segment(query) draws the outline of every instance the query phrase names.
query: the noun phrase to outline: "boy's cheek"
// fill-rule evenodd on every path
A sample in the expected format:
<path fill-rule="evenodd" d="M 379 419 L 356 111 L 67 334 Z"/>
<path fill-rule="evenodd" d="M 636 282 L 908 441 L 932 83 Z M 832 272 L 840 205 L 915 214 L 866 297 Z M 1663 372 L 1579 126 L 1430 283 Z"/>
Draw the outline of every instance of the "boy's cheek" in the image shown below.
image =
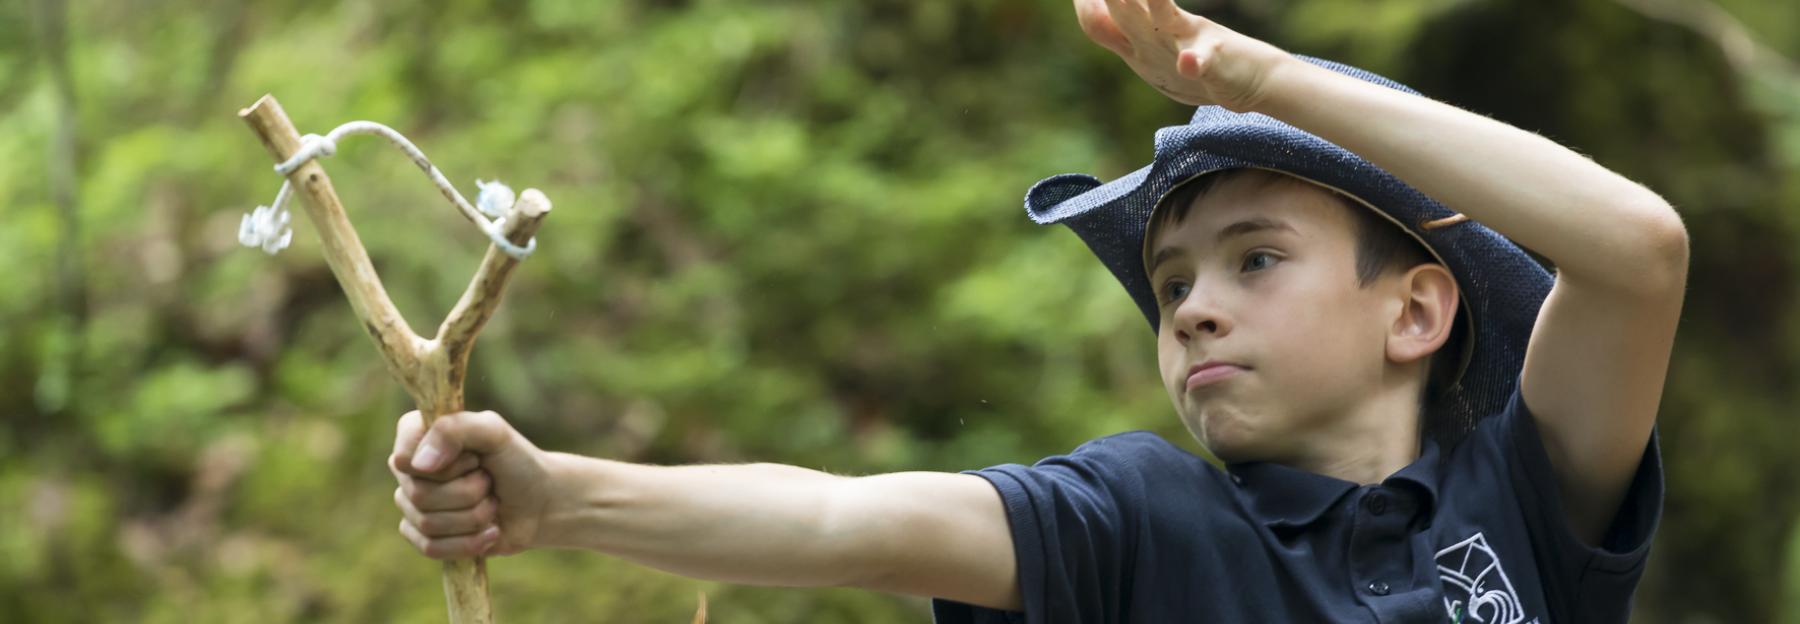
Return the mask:
<path fill-rule="evenodd" d="M 1174 344 L 1173 338 L 1165 333 L 1159 333 L 1158 344 L 1158 371 L 1165 386 L 1172 389 L 1173 381 L 1177 376 L 1176 371 L 1183 367 L 1181 355 L 1178 345 Z"/>

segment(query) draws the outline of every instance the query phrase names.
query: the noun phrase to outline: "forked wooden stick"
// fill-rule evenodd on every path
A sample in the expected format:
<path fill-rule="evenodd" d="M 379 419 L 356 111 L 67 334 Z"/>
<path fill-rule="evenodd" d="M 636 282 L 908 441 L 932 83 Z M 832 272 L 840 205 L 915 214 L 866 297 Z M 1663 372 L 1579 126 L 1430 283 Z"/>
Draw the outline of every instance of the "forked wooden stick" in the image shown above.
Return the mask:
<path fill-rule="evenodd" d="M 507 280 L 519 261 L 491 245 L 464 294 L 445 319 L 434 338 L 424 339 L 412 332 L 387 295 L 321 164 L 314 158 L 288 175 L 319 235 L 327 262 L 369 336 L 374 339 L 391 374 L 403 385 L 416 402 L 428 428 L 437 416 L 461 411 L 468 358 L 477 335 L 500 301 Z M 452 624 L 487 624 L 494 621 L 488 595 L 484 558 L 444 561 L 443 580 Z M 301 147 L 301 138 L 276 100 L 268 94 L 239 113 L 278 163 L 284 162 Z M 504 228 L 504 238 L 516 245 L 526 245 L 551 209 L 549 200 L 536 188 L 522 191 Z"/>

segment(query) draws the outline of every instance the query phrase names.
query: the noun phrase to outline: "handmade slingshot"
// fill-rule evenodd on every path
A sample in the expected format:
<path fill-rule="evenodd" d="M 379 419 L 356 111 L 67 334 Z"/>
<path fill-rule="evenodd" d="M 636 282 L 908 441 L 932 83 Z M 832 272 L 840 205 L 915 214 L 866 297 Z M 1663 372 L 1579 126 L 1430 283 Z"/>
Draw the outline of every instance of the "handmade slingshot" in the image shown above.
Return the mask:
<path fill-rule="evenodd" d="M 440 415 L 462 411 L 468 357 L 480 329 L 493 314 L 510 274 L 535 247 L 534 235 L 552 205 L 543 193 L 528 188 L 515 199 L 511 190 L 500 183 L 482 183 L 477 205 L 471 206 L 414 144 L 393 129 L 368 121 L 349 122 L 324 135 L 300 136 L 276 100 L 267 94 L 239 113 L 277 161 L 275 171 L 286 178 L 275 202 L 244 217 L 239 234 L 240 242 L 273 254 L 291 241 L 286 203 L 296 188 L 309 219 L 318 231 L 326 261 L 368 335 L 374 339 L 388 370 L 414 399 L 427 427 Z M 468 287 L 431 339 L 420 337 L 410 329 L 386 293 L 318 158 L 334 154 L 338 140 L 357 133 L 383 136 L 406 153 L 460 212 L 480 229 L 492 242 Z M 484 558 L 444 561 L 443 578 L 451 623 L 492 623 Z"/>

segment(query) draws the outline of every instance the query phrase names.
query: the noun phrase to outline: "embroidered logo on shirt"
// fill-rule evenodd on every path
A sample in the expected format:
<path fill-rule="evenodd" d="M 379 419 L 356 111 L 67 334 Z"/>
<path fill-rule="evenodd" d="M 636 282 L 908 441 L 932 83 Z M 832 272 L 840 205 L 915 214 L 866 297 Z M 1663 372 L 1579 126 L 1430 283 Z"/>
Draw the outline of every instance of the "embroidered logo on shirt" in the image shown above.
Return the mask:
<path fill-rule="evenodd" d="M 1480 622 L 1486 624 L 1524 624 L 1527 620 L 1522 606 L 1495 553 L 1486 541 L 1483 533 L 1477 532 L 1473 536 L 1437 552 L 1436 561 L 1443 585 L 1445 606 L 1452 622 Z"/>

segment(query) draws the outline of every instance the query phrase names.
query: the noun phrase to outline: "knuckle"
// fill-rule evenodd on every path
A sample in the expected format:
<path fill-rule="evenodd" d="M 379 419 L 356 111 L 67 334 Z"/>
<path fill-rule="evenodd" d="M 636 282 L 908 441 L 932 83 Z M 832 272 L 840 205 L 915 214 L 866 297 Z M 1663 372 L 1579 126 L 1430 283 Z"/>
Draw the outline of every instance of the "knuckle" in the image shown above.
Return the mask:
<path fill-rule="evenodd" d="M 441 534 L 445 532 L 444 520 L 438 515 L 428 514 L 421 517 L 417 525 L 420 532 L 427 536 L 433 536 Z"/>
<path fill-rule="evenodd" d="M 486 475 L 485 471 L 475 471 L 465 478 L 461 480 L 462 486 L 462 493 L 467 495 L 476 497 L 483 496 L 488 492 L 492 482 L 491 478 Z"/>
<path fill-rule="evenodd" d="M 410 456 L 399 453 L 394 453 L 388 457 L 388 466 L 393 473 L 397 476 L 408 475 L 412 473 L 410 466 Z"/>
<path fill-rule="evenodd" d="M 470 421 L 471 425 L 479 426 L 484 428 L 498 430 L 504 430 L 508 428 L 503 416 L 496 412 L 490 410 L 471 415 Z"/>
<path fill-rule="evenodd" d="M 443 448 L 441 442 L 446 439 L 453 440 L 458 439 L 457 432 L 457 420 L 451 416 L 441 416 L 425 427 L 420 439 L 422 444 L 428 442 L 438 443 L 439 448 Z"/>
<path fill-rule="evenodd" d="M 455 543 L 449 540 L 429 540 L 425 548 L 425 554 L 430 557 L 436 559 L 448 559 L 454 557 L 457 553 L 457 547 Z"/>
<path fill-rule="evenodd" d="M 468 473 L 478 467 L 479 463 L 478 457 L 472 453 L 464 452 L 451 467 L 445 471 L 451 476 L 459 476 Z"/>
<path fill-rule="evenodd" d="M 415 532 L 406 520 L 402 520 L 398 528 L 399 532 L 404 539 L 417 550 L 424 552 L 427 544 L 423 537 Z"/>

